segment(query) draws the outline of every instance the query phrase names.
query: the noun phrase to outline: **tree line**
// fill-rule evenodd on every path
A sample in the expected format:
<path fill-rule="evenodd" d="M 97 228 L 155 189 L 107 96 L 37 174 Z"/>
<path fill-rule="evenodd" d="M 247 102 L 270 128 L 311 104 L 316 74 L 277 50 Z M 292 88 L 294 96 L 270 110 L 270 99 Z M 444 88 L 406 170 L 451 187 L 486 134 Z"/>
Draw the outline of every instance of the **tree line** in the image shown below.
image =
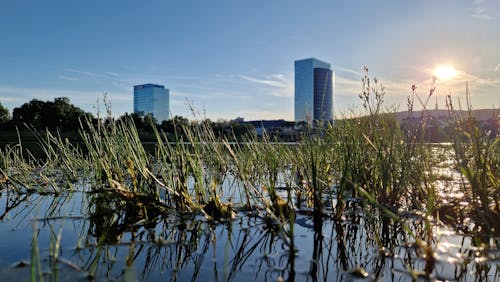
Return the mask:
<path fill-rule="evenodd" d="M 0 103 L 0 132 L 11 132 L 19 130 L 22 131 L 30 129 L 40 131 L 48 130 L 51 131 L 58 131 L 64 133 L 71 133 L 78 132 L 81 128 L 81 122 L 88 120 L 95 124 L 97 119 L 92 113 L 86 112 L 70 103 L 69 97 L 59 97 L 51 101 L 42 101 L 37 99 L 33 99 L 19 107 L 14 108 L 11 115 L 8 109 Z M 128 119 L 133 121 L 140 135 L 146 139 L 153 136 L 155 129 L 162 131 L 168 135 L 173 135 L 182 136 L 186 127 L 192 127 L 202 124 L 210 127 L 217 136 L 236 137 L 240 137 L 253 132 L 255 128 L 250 124 L 243 124 L 233 121 L 212 121 L 208 119 L 200 121 L 190 121 L 186 118 L 180 116 L 176 116 L 170 119 L 159 123 L 152 115 L 140 116 L 134 113 L 126 113 L 115 120 L 123 120 Z"/>
<path fill-rule="evenodd" d="M 67 97 L 59 97 L 51 101 L 43 101 L 34 99 L 13 110 L 11 116 L 8 109 L 0 103 L 0 133 L 4 136 L 9 136 L 0 139 L 17 139 L 17 131 L 25 132 L 29 129 L 40 131 L 58 131 L 73 139 L 78 139 L 80 135 L 76 134 L 81 128 L 81 122 L 90 120 L 93 124 L 97 124 L 97 118 L 91 114 L 71 104 Z M 230 140 L 234 139 L 241 140 L 244 135 L 256 133 L 256 128 L 264 125 L 254 125 L 250 122 L 224 121 L 212 121 L 208 119 L 195 121 L 189 121 L 186 117 L 176 116 L 160 123 L 151 115 L 141 116 L 134 113 L 126 113 L 116 119 L 121 120 L 127 119 L 133 121 L 140 135 L 143 140 L 154 140 L 154 129 L 161 131 L 171 137 L 182 138 L 185 133 L 184 129 L 202 125 L 211 129 L 217 137 L 226 137 Z M 431 142 L 445 142 L 451 140 L 450 133 L 453 129 L 453 124 L 445 117 L 438 117 L 427 120 L 425 128 L 418 134 L 423 134 L 424 140 Z M 300 124 L 298 124 L 291 134 L 283 134 L 280 127 L 266 126 L 266 133 L 281 140 L 295 141 L 300 139 Z M 499 134 L 500 121 L 497 115 L 486 121 L 480 122 L 474 119 L 469 120 L 479 128 L 491 132 L 491 137 Z M 400 127 L 405 130 L 417 130 L 423 122 L 419 117 L 402 119 L 399 123 Z M 348 120 L 338 120 L 337 123 L 348 122 Z"/>

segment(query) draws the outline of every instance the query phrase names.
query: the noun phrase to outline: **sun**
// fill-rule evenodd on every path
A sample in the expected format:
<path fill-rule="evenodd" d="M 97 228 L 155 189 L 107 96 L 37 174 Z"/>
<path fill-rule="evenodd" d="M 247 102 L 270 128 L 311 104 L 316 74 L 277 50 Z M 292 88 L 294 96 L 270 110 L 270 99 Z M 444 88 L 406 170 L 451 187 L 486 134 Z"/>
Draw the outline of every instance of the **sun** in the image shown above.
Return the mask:
<path fill-rule="evenodd" d="M 436 68 L 433 73 L 438 79 L 444 80 L 448 80 L 453 78 L 457 76 L 457 72 L 454 67 L 448 66 L 440 66 Z"/>

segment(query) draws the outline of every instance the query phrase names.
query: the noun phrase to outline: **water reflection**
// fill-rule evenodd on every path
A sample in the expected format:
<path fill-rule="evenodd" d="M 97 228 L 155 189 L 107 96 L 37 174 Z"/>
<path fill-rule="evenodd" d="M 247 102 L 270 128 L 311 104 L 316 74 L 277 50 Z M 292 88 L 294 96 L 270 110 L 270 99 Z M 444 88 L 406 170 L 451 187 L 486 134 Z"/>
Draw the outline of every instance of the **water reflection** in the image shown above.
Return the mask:
<path fill-rule="evenodd" d="M 175 210 L 161 209 L 104 194 L 77 193 L 60 196 L 20 195 L 3 191 L 0 195 L 0 232 L 4 243 L 0 243 L 0 274 L 7 280 L 30 280 L 31 274 L 50 280 L 94 279 L 98 280 L 189 281 L 340 281 L 355 279 L 402 281 L 411 280 L 419 277 L 423 279 L 494 281 L 499 279 L 500 239 L 482 236 L 464 236 L 431 221 L 431 231 L 426 226 L 425 215 L 401 214 L 400 221 L 365 208 L 354 202 L 348 204 L 344 219 L 338 220 L 298 213 L 292 226 L 287 222 L 272 222 L 256 214 L 239 214 L 235 220 L 216 224 L 200 216 L 181 214 Z M 415 236 L 409 236 L 408 227 Z"/>

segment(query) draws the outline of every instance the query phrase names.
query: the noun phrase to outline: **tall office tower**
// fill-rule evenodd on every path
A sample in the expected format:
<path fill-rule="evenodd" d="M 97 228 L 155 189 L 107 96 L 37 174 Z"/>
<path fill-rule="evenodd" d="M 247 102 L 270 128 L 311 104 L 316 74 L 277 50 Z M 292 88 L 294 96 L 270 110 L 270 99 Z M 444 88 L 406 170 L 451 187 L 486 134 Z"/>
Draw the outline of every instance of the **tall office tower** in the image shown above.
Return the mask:
<path fill-rule="evenodd" d="M 134 113 L 143 116 L 150 114 L 156 119 L 158 123 L 159 123 L 170 118 L 169 105 L 169 89 L 165 89 L 163 85 L 152 84 L 134 85 Z"/>
<path fill-rule="evenodd" d="M 295 122 L 306 122 L 312 125 L 314 121 L 324 121 L 329 122 L 333 120 L 333 84 L 334 74 L 330 68 L 330 64 L 313 58 L 295 61 Z"/>

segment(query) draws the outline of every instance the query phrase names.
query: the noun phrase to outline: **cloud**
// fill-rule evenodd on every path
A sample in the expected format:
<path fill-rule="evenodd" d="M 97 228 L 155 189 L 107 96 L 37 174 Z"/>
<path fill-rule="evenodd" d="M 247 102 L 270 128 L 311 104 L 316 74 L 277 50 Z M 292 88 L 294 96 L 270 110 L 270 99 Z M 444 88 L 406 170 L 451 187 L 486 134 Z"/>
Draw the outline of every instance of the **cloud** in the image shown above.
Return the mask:
<path fill-rule="evenodd" d="M 105 74 L 112 77 L 116 77 L 117 78 L 121 76 L 117 73 L 111 72 L 105 72 Z"/>
<path fill-rule="evenodd" d="M 268 111 L 264 110 L 246 109 L 242 109 L 244 110 L 237 111 L 236 116 L 242 116 L 247 120 L 269 120 L 276 119 L 293 120 L 294 116 L 293 111 Z"/>
<path fill-rule="evenodd" d="M 284 79 L 282 75 L 278 75 L 273 77 L 273 78 L 262 79 L 248 76 L 244 75 L 240 75 L 239 77 L 245 80 L 259 84 L 261 84 L 267 86 L 279 88 L 283 88 L 287 86 L 288 83 Z"/>
<path fill-rule="evenodd" d="M 84 70 L 80 70 L 72 68 L 66 68 L 62 70 L 67 73 L 58 76 L 59 79 L 73 82 L 78 81 L 84 83 L 88 86 L 89 85 L 100 85 L 104 87 L 111 85 L 117 88 L 121 91 L 131 91 L 133 85 L 129 82 L 131 81 L 121 77 L 118 73 L 106 71 L 108 72 L 97 73 Z"/>
<path fill-rule="evenodd" d="M 347 75 L 348 74 L 352 76 L 361 78 L 365 75 L 361 71 L 348 68 L 340 66 L 335 66 L 334 71 L 337 74 Z"/>
<path fill-rule="evenodd" d="M 487 14 L 487 9 L 485 9 L 485 6 L 489 6 L 487 2 L 483 0 L 474 0 L 475 7 L 471 9 L 472 11 L 471 16 L 478 19 L 483 20 L 493 20 L 495 17 L 488 13 Z M 496 1 L 498 0 L 494 0 Z"/>
<path fill-rule="evenodd" d="M 69 68 L 64 70 L 66 70 L 66 71 L 78 74 L 85 76 L 94 77 L 98 75 L 95 73 L 90 72 L 86 71 L 80 70 Z"/>
<path fill-rule="evenodd" d="M 59 75 L 58 78 L 62 80 L 72 81 L 76 81 L 80 80 L 79 78 L 75 77 L 66 76 L 62 75 Z"/>
<path fill-rule="evenodd" d="M 444 97 L 449 94 L 455 100 L 465 101 L 465 94 L 466 84 L 467 82 L 471 93 L 472 103 L 475 108 L 491 108 L 492 104 L 498 105 L 500 102 L 496 93 L 500 92 L 500 78 L 491 78 L 485 77 L 459 70 L 457 75 L 455 78 L 447 80 L 436 80 L 436 90 L 435 94 L 437 97 L 431 99 L 437 99 L 440 107 L 444 106 Z M 417 82 L 417 92 L 421 97 L 425 97 L 427 95 L 428 91 L 432 84 L 432 80 L 424 80 L 426 81 Z"/>
<path fill-rule="evenodd" d="M 36 88 L 25 88 L 0 85 L 0 101 L 5 102 L 12 109 L 30 101 L 32 99 L 51 100 L 57 97 L 68 97 L 75 106 L 80 107 L 87 111 L 92 111 L 97 104 L 97 101 L 102 99 L 106 93 L 106 95 L 108 100 L 112 102 L 113 105 L 127 104 L 132 103 L 133 97 L 128 93 L 114 92 L 87 91 L 83 90 L 79 91 L 75 90 L 52 89 Z"/>
<path fill-rule="evenodd" d="M 495 18 L 491 16 L 487 14 L 486 15 L 486 11 L 484 8 L 480 7 L 477 7 L 473 9 L 473 12 L 471 16 L 478 19 L 485 20 L 491 20 Z"/>
<path fill-rule="evenodd" d="M 488 95 L 488 93 L 495 93 L 500 92 L 500 78 L 488 77 L 481 75 L 473 74 L 459 70 L 456 78 L 448 80 L 437 80 L 436 85 L 441 94 L 449 90 L 456 93 L 454 95 L 463 95 L 465 87 L 465 83 L 467 82 L 484 95 Z M 377 77 L 379 81 L 386 89 L 386 97 L 394 96 L 405 97 L 411 93 L 411 85 L 417 84 L 417 92 L 423 95 L 428 92 L 432 84 L 432 78 L 430 75 L 422 79 L 413 80 L 407 79 L 390 80 L 383 77 Z M 335 93 L 342 95 L 359 95 L 362 86 L 360 73 L 355 73 L 358 75 L 349 75 L 355 74 L 352 70 L 346 69 L 342 72 L 336 74 Z M 411 71 L 415 72 L 428 74 L 432 73 L 433 69 L 427 68 L 418 68 Z M 494 68 L 494 72 L 500 72 L 500 62 Z"/>
<path fill-rule="evenodd" d="M 457 77 L 453 80 L 441 82 L 445 85 L 453 87 L 464 87 L 466 81 L 472 84 L 476 86 L 476 87 L 487 88 L 492 92 L 500 92 L 500 78 L 489 78 L 483 77 L 463 71 L 459 71 Z"/>
<path fill-rule="evenodd" d="M 335 92 L 345 96 L 357 96 L 362 90 L 362 86 L 361 76 L 357 78 L 346 77 L 342 75 L 335 75 Z M 396 81 L 386 79 L 377 77 L 379 85 L 382 85 L 385 89 L 386 94 L 391 95 L 407 95 L 411 90 L 411 86 L 414 82 L 404 80 Z"/>
<path fill-rule="evenodd" d="M 200 91 L 195 92 L 179 90 L 170 90 L 170 100 L 175 99 L 179 100 L 180 99 L 184 100 L 187 99 L 206 100 L 229 99 L 235 100 L 238 99 L 248 99 L 252 97 L 249 95 L 236 95 L 233 93 L 228 92 L 224 90 L 217 91 L 199 92 Z"/>
<path fill-rule="evenodd" d="M 342 93 L 342 95 L 357 96 L 361 90 L 361 79 L 356 79 L 348 78 L 337 75 L 335 76 L 334 91 L 334 95 L 338 93 Z"/>
<path fill-rule="evenodd" d="M 284 75 L 277 73 L 279 74 L 274 74 L 261 77 L 252 76 L 246 75 L 238 75 L 239 78 L 247 82 L 250 82 L 259 86 L 260 90 L 265 94 L 274 96 L 279 97 L 293 97 L 294 93 L 293 88 L 293 82 Z"/>
<path fill-rule="evenodd" d="M 81 80 L 91 79 L 92 80 L 116 81 L 122 81 L 121 75 L 115 72 L 109 71 L 101 72 L 99 73 L 76 69 L 74 68 L 66 68 L 62 70 L 64 71 L 71 74 L 72 75 L 64 75 L 67 77 L 75 77 L 75 78 Z M 74 76 L 78 76 L 80 77 L 76 77 Z"/>

